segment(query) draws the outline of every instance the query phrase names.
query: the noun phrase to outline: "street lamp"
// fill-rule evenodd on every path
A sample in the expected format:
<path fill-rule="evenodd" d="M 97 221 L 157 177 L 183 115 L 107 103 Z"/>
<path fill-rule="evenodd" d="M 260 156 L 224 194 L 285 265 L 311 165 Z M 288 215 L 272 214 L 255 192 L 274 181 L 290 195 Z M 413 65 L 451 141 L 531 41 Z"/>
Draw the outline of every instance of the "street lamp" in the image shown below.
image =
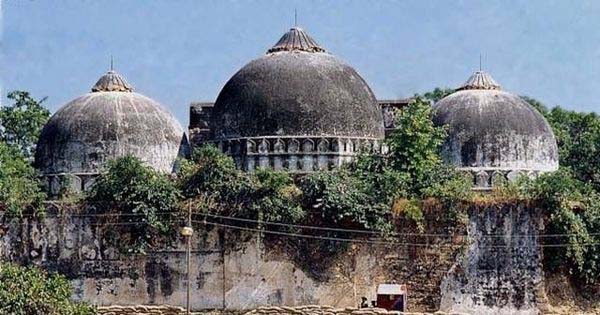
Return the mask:
<path fill-rule="evenodd" d="M 185 238 L 187 243 L 186 258 L 186 265 L 187 283 L 186 310 L 186 314 L 189 315 L 190 313 L 190 290 L 191 286 L 190 279 L 191 254 L 191 237 L 193 234 L 193 229 L 191 226 L 191 206 L 188 215 L 188 221 L 187 226 L 182 228 L 180 234 Z"/>

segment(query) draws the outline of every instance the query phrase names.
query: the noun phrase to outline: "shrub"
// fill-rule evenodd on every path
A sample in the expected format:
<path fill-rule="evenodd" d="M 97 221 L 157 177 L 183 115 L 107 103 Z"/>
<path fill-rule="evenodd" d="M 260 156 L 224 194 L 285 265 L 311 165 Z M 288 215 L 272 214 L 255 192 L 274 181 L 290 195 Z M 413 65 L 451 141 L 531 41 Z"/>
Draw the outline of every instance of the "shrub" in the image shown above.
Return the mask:
<path fill-rule="evenodd" d="M 289 173 L 276 171 L 268 169 L 260 169 L 251 174 L 252 180 L 252 200 L 250 208 L 249 206 L 250 213 L 245 214 L 244 217 L 256 218 L 264 221 L 273 222 L 298 223 L 305 217 L 305 212 L 301 204 L 302 192 L 295 184 Z M 260 218 L 256 217 L 258 214 Z"/>
<path fill-rule="evenodd" d="M 435 126 L 432 120 L 433 113 L 430 103 L 419 97 L 415 97 L 405 108 L 396 112 L 396 119 L 395 123 L 398 127 L 386 140 L 389 150 L 390 165 L 397 171 L 406 173 L 410 180 L 409 187 L 412 193 L 418 194 L 433 181 L 437 181 L 438 179 L 430 175 L 442 166 L 442 161 L 439 154 L 440 147 L 444 140 L 446 135 L 445 128 L 441 127 Z"/>
<path fill-rule="evenodd" d="M 178 203 L 180 199 L 180 194 L 174 182 L 164 174 L 157 172 L 145 165 L 137 158 L 130 156 L 126 156 L 108 163 L 106 172 L 100 175 L 87 198 L 87 202 L 94 207 L 96 212 L 114 214 L 118 223 L 125 223 L 120 230 L 130 236 L 130 241 L 120 245 L 130 247 L 130 251 L 142 252 L 148 247 L 153 245 L 159 236 L 172 235 L 173 221 L 178 210 Z"/>
<path fill-rule="evenodd" d="M 245 207 L 249 204 L 252 192 L 251 183 L 247 174 L 236 169 L 235 164 L 232 158 L 222 153 L 219 149 L 212 145 L 204 145 L 194 151 L 191 161 L 184 161 L 178 173 L 178 185 L 184 197 L 190 199 L 195 199 L 194 208 L 203 212 L 220 213 L 224 215 L 236 215 L 242 212 L 246 212 Z"/>
<path fill-rule="evenodd" d="M 3 128 L 0 128 L 0 139 L 7 144 L 18 149 L 25 158 L 29 159 L 31 158 L 41 132 L 42 128 L 49 118 L 50 112 L 42 104 L 46 99 L 36 100 L 31 97 L 29 93 L 25 91 L 13 91 L 7 94 L 8 99 L 14 102 L 11 106 L 4 106 L 0 107 L 0 124 Z"/>
<path fill-rule="evenodd" d="M 304 204 L 309 209 L 311 214 L 308 218 L 309 224 L 320 225 L 328 227 L 341 227 L 382 231 L 387 232 L 391 231 L 392 226 L 389 220 L 390 204 L 385 200 L 378 200 L 377 194 L 373 188 L 374 183 L 363 180 L 348 168 L 341 168 L 330 172 L 318 172 L 308 175 L 302 179 L 300 185 L 304 195 Z"/>
<path fill-rule="evenodd" d="M 19 266 L 9 263 L 0 263 L 0 314 L 23 315 L 81 315 L 96 314 L 95 308 L 86 304 L 71 302 L 70 298 L 72 294 L 72 289 L 69 282 L 63 276 L 56 274 L 49 274 L 35 267 L 25 267 Z"/>
<path fill-rule="evenodd" d="M 588 283 L 596 283 L 600 277 L 600 251 L 597 245 L 600 241 L 600 196 L 591 185 L 578 180 L 568 168 L 562 168 L 554 173 L 543 174 L 534 180 L 523 180 L 520 184 L 520 196 L 531 200 L 538 206 L 547 211 L 549 217 L 545 232 L 546 236 L 542 235 L 542 244 L 559 245 L 558 247 L 552 246 L 544 248 L 545 267 L 550 270 L 564 269 L 578 278 Z M 547 235 L 557 235 L 551 237 Z"/>
<path fill-rule="evenodd" d="M 0 141 L 0 202 L 3 209 L 11 216 L 20 216 L 24 210 L 31 207 L 38 212 L 44 211 L 41 205 L 45 197 L 41 188 L 41 184 L 34 169 L 25 159 L 19 150 Z"/>

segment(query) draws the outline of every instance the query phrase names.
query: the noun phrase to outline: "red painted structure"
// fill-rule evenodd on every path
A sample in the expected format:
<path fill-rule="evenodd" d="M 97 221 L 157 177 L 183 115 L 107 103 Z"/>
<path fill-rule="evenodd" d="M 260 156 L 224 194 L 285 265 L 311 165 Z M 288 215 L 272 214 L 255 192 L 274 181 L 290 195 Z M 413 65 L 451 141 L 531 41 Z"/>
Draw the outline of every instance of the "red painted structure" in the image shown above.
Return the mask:
<path fill-rule="evenodd" d="M 392 284 L 379 284 L 377 290 L 377 307 L 395 311 L 407 311 L 407 292 L 406 285 Z"/>

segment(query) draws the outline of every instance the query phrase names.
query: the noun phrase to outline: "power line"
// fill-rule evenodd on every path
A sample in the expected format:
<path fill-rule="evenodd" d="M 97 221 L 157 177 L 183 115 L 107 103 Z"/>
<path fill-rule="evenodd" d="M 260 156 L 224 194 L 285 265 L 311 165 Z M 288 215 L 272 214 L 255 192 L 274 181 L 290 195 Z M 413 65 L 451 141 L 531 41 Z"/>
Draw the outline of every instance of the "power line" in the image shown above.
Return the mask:
<path fill-rule="evenodd" d="M 361 234 L 386 235 L 386 233 L 381 231 L 338 228 L 309 225 L 292 224 L 286 223 L 266 221 L 262 221 L 251 219 L 197 212 L 192 213 L 196 215 L 201 215 L 228 220 L 265 225 L 281 226 L 294 228 L 353 233 Z M 478 237 L 487 238 L 511 238 L 515 239 L 524 238 L 553 238 L 575 236 L 579 235 L 575 233 L 565 233 L 561 234 L 522 234 L 516 235 L 494 234 L 482 234 Z M 55 214 L 49 215 L 45 215 L 46 218 L 53 217 L 126 217 L 146 216 L 146 214 L 140 213 L 90 213 L 86 214 L 65 214 L 59 215 Z M 388 236 L 408 236 L 431 237 L 454 237 L 459 236 L 474 237 L 467 234 L 442 234 L 420 233 L 407 233 L 391 232 Z M 154 215 L 178 215 L 183 216 L 184 214 L 180 212 L 159 212 Z M 120 223 L 103 222 L 105 223 L 89 224 L 94 226 L 109 225 L 122 225 Z M 33 214 L 24 214 L 23 217 L 29 217 L 31 218 L 38 217 Z M 587 236 L 600 236 L 600 233 L 588 233 Z M 139 224 L 148 222 L 132 222 L 132 224 Z"/>
<path fill-rule="evenodd" d="M 292 237 L 296 237 L 325 240 L 358 243 L 363 243 L 381 245 L 402 245 L 422 247 L 434 247 L 438 246 L 447 247 L 458 247 L 467 245 L 471 245 L 465 243 L 458 245 L 445 244 L 423 243 L 395 242 L 391 239 L 366 240 L 362 239 L 353 239 L 333 237 L 322 236 L 302 234 L 277 231 L 251 228 L 206 221 L 193 221 L 193 222 L 216 226 L 232 229 L 251 231 Z M 566 243 L 562 244 L 539 244 L 531 246 L 516 246 L 508 244 L 502 245 L 478 246 L 478 248 L 509 248 L 532 247 L 539 248 L 554 247 L 558 248 L 562 247 L 566 247 L 574 245 L 587 246 L 599 246 L 600 242 L 592 242 L 590 243 L 580 243 L 570 244 Z"/>
<path fill-rule="evenodd" d="M 264 229 L 260 229 L 220 223 L 209 221 L 205 221 L 191 220 L 195 223 L 215 226 L 230 229 L 258 232 L 267 234 L 271 234 L 289 237 L 313 239 L 352 243 L 361 243 L 377 245 L 400 245 L 422 247 L 451 247 L 453 248 L 472 245 L 474 240 L 472 237 L 467 236 L 467 241 L 464 241 L 459 244 L 435 243 L 416 243 L 401 241 L 397 241 L 402 239 L 397 237 L 362 239 L 345 238 L 328 236 L 294 233 Z M 526 247 L 543 248 L 564 248 L 577 245 L 582 246 L 600 246 L 600 242 L 591 242 L 589 243 L 568 243 L 546 244 L 538 244 L 531 246 L 525 246 L 508 244 L 504 245 L 498 245 L 478 246 L 478 248 L 486 249 L 493 248 L 522 248 Z M 89 226 L 127 226 L 144 224 L 148 222 L 107 222 L 105 223 L 99 223 L 85 224 Z M 28 223 L 20 223 L 21 226 L 28 226 Z"/>

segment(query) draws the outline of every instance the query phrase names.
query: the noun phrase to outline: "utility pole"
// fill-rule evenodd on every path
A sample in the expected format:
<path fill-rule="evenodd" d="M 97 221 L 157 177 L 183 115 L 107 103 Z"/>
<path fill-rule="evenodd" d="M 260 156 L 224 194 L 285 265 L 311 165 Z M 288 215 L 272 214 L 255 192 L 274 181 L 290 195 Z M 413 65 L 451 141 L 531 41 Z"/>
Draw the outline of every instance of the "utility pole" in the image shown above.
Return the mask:
<path fill-rule="evenodd" d="M 181 235 L 185 237 L 187 242 L 186 257 L 186 274 L 187 278 L 186 313 L 188 315 L 190 315 L 190 303 L 191 283 L 190 279 L 191 259 L 191 238 L 193 234 L 192 222 L 191 217 L 192 217 L 191 204 L 191 199 L 188 205 L 188 211 L 187 226 L 183 227 L 181 231 Z"/>

